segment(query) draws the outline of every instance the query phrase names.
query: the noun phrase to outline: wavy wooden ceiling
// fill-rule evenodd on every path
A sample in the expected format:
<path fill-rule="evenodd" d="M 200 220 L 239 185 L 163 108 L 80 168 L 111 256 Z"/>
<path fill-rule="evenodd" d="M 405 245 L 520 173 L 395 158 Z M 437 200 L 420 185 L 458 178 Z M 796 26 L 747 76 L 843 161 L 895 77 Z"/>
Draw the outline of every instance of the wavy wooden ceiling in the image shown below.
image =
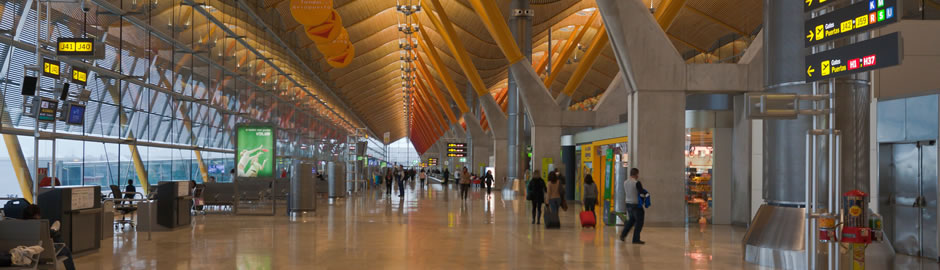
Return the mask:
<path fill-rule="evenodd" d="M 377 135 L 389 131 L 393 141 L 406 135 L 402 101 L 398 40 L 402 35 L 396 30 L 401 14 L 395 11 L 396 0 L 334 0 L 334 8 L 339 12 L 356 48 L 356 57 L 348 67 L 336 69 L 329 66 L 290 15 L 289 0 L 257 0 L 254 4 L 259 13 L 268 12 L 279 18 L 283 34 L 296 36 L 297 54 L 313 58 L 306 64 L 317 67 L 322 80 L 332 85 L 334 91 Z M 680 53 L 711 48 L 721 38 L 734 33 L 752 33 L 762 22 L 762 2 L 758 0 L 686 0 L 667 32 Z M 501 52 L 466 0 L 441 0 L 444 10 L 454 23 L 459 40 L 463 42 L 484 81 L 493 93 L 505 87 L 508 65 Z M 549 27 L 553 45 L 563 41 L 573 32 L 568 26 L 584 24 L 592 11 L 584 9 L 596 7 L 594 0 L 562 0 L 556 2 L 531 6 L 536 15 L 533 19 L 533 59 L 544 57 L 547 47 Z M 600 94 L 608 85 L 619 69 L 609 45 L 594 64 L 590 72 L 573 97 L 575 102 Z M 441 37 L 424 14 L 418 13 L 417 17 L 424 24 L 433 44 L 441 55 L 446 66 L 462 93 L 466 93 L 467 79 Z M 550 87 L 555 95 L 561 90 L 578 63 L 564 65 L 558 78 Z M 597 20 L 579 43 L 587 45 L 596 33 L 601 20 Z M 504 14 L 508 14 L 510 0 L 496 0 Z M 431 70 L 442 89 L 437 70 Z M 642 0 L 648 7 L 650 0 Z M 662 0 L 653 0 L 656 6 Z"/>

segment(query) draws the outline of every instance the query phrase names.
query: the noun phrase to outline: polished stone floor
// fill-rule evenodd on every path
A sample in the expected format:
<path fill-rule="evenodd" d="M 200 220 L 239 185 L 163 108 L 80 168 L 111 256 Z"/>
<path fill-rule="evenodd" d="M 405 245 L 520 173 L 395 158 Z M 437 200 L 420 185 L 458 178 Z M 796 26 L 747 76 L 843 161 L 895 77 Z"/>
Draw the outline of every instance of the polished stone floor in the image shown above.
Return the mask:
<path fill-rule="evenodd" d="M 76 259 L 78 269 L 644 269 L 650 270 L 695 269 L 764 269 L 742 261 L 741 241 L 745 229 L 728 226 L 650 227 L 643 229 L 644 246 L 618 241 L 619 227 L 580 228 L 574 208 L 562 213 L 562 229 L 549 230 L 531 223 L 530 204 L 510 191 L 489 193 L 475 189 L 466 201 L 460 200 L 456 189 L 435 184 L 428 187 L 411 185 L 404 199 L 387 197 L 382 191 L 366 191 L 346 199 L 320 200 L 316 214 L 292 220 L 286 216 L 238 216 L 218 214 L 194 216 L 193 227 L 169 232 L 154 232 L 150 241 L 145 232 L 117 231 L 114 237 L 103 243 L 100 251 Z"/>

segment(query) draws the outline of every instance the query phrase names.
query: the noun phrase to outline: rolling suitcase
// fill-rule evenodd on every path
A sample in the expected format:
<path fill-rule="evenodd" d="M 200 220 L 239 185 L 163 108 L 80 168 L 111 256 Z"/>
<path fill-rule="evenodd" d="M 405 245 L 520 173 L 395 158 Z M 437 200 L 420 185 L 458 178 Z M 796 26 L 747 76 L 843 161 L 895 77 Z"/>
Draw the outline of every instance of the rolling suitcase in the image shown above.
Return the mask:
<path fill-rule="evenodd" d="M 595 227 L 596 223 L 595 217 L 593 212 L 589 211 L 582 211 L 580 214 L 580 218 L 582 227 Z"/>
<path fill-rule="evenodd" d="M 550 228 L 560 228 L 560 223 L 559 216 L 557 212 L 553 212 L 550 207 L 547 204 L 544 209 L 543 214 L 544 221 L 546 228 L 552 229 Z"/>

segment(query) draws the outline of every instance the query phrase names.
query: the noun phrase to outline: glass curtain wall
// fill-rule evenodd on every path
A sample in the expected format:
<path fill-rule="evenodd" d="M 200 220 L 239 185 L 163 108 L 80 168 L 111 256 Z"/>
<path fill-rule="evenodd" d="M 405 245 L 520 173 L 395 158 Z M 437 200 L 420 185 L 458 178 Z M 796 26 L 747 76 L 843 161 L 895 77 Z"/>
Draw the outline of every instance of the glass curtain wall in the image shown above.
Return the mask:
<path fill-rule="evenodd" d="M 65 185 L 123 185 L 130 178 L 138 185 L 145 180 L 153 185 L 160 181 L 193 180 L 200 182 L 212 177 L 221 182 L 232 181 L 229 172 L 234 163 L 233 128 L 240 123 L 268 122 L 278 126 L 279 154 L 289 157 L 313 157 L 324 139 L 339 145 L 351 127 L 331 108 L 309 91 L 310 79 L 302 76 L 297 59 L 285 55 L 284 47 L 272 42 L 276 38 L 258 26 L 258 22 L 234 2 L 182 0 L 90 0 L 80 3 L 41 3 L 37 9 L 37 0 L 8 0 L 0 4 L 0 109 L 5 143 L 0 147 L 0 189 L 0 196 L 11 195 L 22 196 L 12 161 L 21 155 L 35 174 L 33 158 L 38 155 L 40 168 L 46 168 Z M 71 82 L 68 99 L 59 102 L 59 108 L 70 102 L 86 107 L 82 124 L 67 124 L 63 121 L 41 122 L 37 126 L 41 134 L 37 152 L 32 134 L 37 124 L 35 118 L 25 112 L 34 99 L 20 94 L 25 75 L 39 77 L 37 97 L 56 101 L 64 83 Z M 71 37 L 91 37 L 103 45 L 95 47 L 97 57 L 55 57 L 56 39 Z M 40 76 L 35 68 L 39 58 L 59 60 L 62 80 Z M 87 69 L 87 85 L 82 87 L 68 79 L 75 68 Z"/>
<path fill-rule="evenodd" d="M 413 166 L 417 166 L 420 162 L 420 157 L 411 143 L 407 138 L 403 138 L 388 145 L 388 149 L 389 161 L 393 165 L 401 165 L 406 167 Z"/>

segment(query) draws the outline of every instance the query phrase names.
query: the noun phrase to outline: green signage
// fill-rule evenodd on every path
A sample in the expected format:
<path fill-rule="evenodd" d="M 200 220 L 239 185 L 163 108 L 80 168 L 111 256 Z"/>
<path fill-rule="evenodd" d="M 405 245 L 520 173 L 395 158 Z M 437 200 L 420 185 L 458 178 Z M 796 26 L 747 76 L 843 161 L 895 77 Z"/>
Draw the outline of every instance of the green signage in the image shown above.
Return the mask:
<path fill-rule="evenodd" d="M 274 177 L 275 137 L 274 127 L 269 125 L 240 125 L 236 127 L 236 169 L 238 177 Z"/>

